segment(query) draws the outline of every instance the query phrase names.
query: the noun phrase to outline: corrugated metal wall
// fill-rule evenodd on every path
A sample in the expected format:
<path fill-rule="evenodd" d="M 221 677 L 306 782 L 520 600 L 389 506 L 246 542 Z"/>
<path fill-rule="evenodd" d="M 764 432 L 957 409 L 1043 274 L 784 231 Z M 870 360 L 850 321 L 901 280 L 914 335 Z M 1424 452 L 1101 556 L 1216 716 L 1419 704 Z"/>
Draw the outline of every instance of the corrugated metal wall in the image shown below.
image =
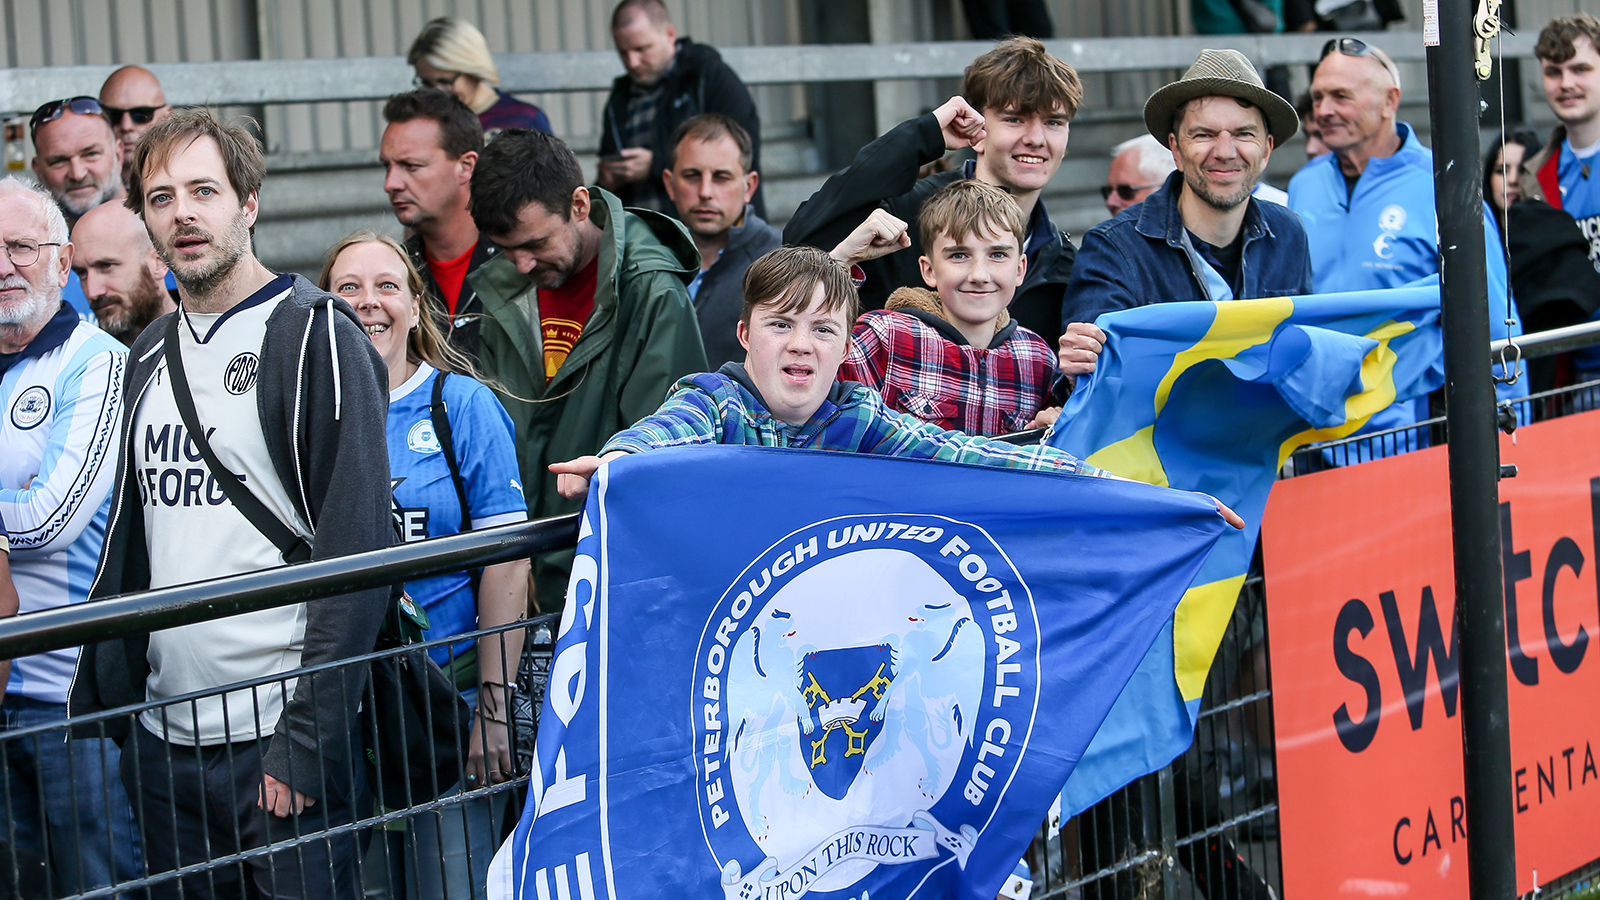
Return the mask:
<path fill-rule="evenodd" d="M 462 15 L 483 29 L 493 52 L 610 49 L 609 16 L 613 0 L 122 0 L 0 0 L 0 41 L 6 66 L 44 66 L 270 58 L 290 59 L 403 54 L 425 21 L 439 15 Z M 672 0 L 671 7 L 681 33 L 720 46 L 801 43 L 802 0 Z M 273 153 L 361 151 L 374 149 L 381 126 L 375 103 L 328 103 L 268 106 L 264 124 Z M 1184 0 L 1133 0 L 1101 3 L 1051 0 L 1058 36 L 1069 37 L 1176 34 L 1184 27 Z M 865 0 L 872 9 L 874 37 L 882 41 L 930 40 L 966 36 L 958 0 Z M 592 144 L 598 132 L 598 95 L 580 93 L 527 96 L 547 111 L 556 130 L 580 147 Z M 1091 108 L 1136 105 L 1170 72 L 1091 76 L 1086 84 Z M 775 126 L 805 118 L 805 92 L 799 87 L 769 87 L 756 90 L 764 121 Z M 932 106 L 945 86 L 902 86 L 885 94 L 886 115 L 897 118 L 907 106 Z"/>

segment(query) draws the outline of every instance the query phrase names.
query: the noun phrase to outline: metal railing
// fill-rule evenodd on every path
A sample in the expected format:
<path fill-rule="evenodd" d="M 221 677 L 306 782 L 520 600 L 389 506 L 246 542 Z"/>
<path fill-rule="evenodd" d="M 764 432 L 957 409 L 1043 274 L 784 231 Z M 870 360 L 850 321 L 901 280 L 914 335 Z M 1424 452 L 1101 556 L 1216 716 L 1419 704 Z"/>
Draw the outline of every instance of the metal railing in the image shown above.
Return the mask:
<path fill-rule="evenodd" d="M 127 783 L 141 809 L 130 845 L 148 848 L 129 875 L 98 885 L 66 885 L 20 842 L 14 807 L 48 801 L 43 786 L 22 789 L 0 780 L 0 896 L 85 897 L 161 895 L 180 883 L 232 883 L 250 877 L 308 878 L 302 859 L 358 846 L 352 870 L 370 897 L 401 898 L 400 882 L 414 882 L 418 840 L 442 842 L 436 820 L 471 817 L 499 843 L 507 821 L 489 802 L 519 808 L 528 773 L 520 770 L 507 782 L 386 809 L 334 804 L 276 823 L 263 819 L 265 840 L 246 840 L 244 825 L 229 825 L 198 858 L 173 857 L 172 814 L 159 815 L 168 772 L 186 773 L 196 748 L 155 740 L 139 718 L 198 719 L 203 704 L 233 704 L 247 720 L 259 714 L 262 695 L 284 691 L 310 671 L 346 670 L 521 630 L 528 640 L 521 664 L 531 672 L 547 671 L 554 617 L 544 617 L 227 686 L 79 717 L 71 723 L 77 733 L 133 733 L 122 749 L 136 762 L 111 764 L 106 745 L 90 745 L 65 784 L 98 791 L 110 802 L 110 785 Z M 1264 583 L 1257 572 L 1247 580 L 1207 681 L 1194 744 L 1174 765 L 1125 788 L 1074 819 L 1041 829 L 1028 855 L 1037 898 L 1263 898 L 1282 891 Z M 0 621 L 0 658 L 12 657 L 289 605 L 376 583 L 393 583 L 523 557 L 573 545 L 578 528 L 575 514 L 195 584 L 95 601 Z M 1326 468 L 1329 463 L 1373 458 L 1444 440 L 1442 419 L 1430 419 L 1404 429 L 1348 439 L 1297 453 L 1285 476 Z M 1520 421 L 1534 421 L 1600 407 L 1600 381 L 1535 395 L 1518 401 Z M 9 723 L 0 734 L 0 754 L 31 756 L 62 736 L 66 722 Z M 1528 357 L 1566 345 L 1572 335 L 1534 335 L 1519 341 Z M 346 755 L 342 774 L 348 782 L 380 779 L 383 770 Z M 101 813 L 77 839 L 115 841 L 114 817 Z M 526 709 L 537 710 L 537 686 L 519 696 Z M 459 742 L 438 751 L 459 758 L 470 748 Z M 227 757 L 227 763 L 248 769 L 251 759 Z M 82 848 L 54 848 L 69 854 L 84 855 Z M 473 865 L 469 847 L 459 865 Z"/>

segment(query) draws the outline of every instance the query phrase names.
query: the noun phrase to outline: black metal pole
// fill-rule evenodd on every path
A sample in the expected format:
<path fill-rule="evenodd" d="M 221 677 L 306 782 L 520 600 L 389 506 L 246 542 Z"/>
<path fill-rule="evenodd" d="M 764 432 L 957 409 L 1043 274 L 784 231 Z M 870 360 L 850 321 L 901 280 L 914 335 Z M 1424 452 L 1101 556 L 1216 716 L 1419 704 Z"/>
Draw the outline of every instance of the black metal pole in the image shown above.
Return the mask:
<path fill-rule="evenodd" d="M 1482 348 L 1490 341 L 1479 143 L 1480 97 L 1474 67 L 1473 3 L 1469 0 L 1438 0 L 1439 45 L 1427 49 L 1437 216 L 1440 247 L 1451 510 L 1460 662 L 1460 676 L 1470 892 L 1473 900 L 1511 900 L 1516 896 L 1514 822 L 1507 696 L 1506 647 L 1498 504 L 1498 450 L 1495 423 L 1495 392 L 1490 370 L 1483 365 Z"/>
<path fill-rule="evenodd" d="M 579 513 L 565 515 L 432 539 L 348 556 L 298 564 L 156 590 L 101 599 L 0 620 L 0 660 L 91 643 L 135 632 L 150 631 L 327 597 L 375 585 L 390 584 L 507 561 L 574 546 L 579 532 Z"/>

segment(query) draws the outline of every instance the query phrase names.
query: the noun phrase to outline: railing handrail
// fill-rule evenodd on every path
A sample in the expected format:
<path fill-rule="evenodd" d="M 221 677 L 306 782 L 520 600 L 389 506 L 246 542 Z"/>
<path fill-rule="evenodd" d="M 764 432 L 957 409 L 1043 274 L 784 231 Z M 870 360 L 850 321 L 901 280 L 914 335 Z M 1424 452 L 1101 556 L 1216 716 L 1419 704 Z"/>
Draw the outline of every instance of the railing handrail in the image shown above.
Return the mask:
<path fill-rule="evenodd" d="M 1523 359 L 1546 357 L 1600 343 L 1600 321 L 1591 321 L 1520 336 L 1514 339 L 1493 340 L 1490 345 L 1491 362 L 1500 362 L 1500 353 L 1513 343 L 1519 348 Z"/>
<path fill-rule="evenodd" d="M 139 631 L 151 631 L 322 598 L 377 584 L 391 584 L 513 560 L 576 545 L 580 514 L 571 514 L 484 529 L 335 558 L 273 568 L 184 585 L 88 601 L 0 620 L 0 660 L 79 646 Z"/>
<path fill-rule="evenodd" d="M 129 619 L 138 619 L 140 631 L 150 631 L 332 596 L 372 584 L 391 584 L 518 559 L 575 545 L 580 514 L 574 513 L 389 547 L 385 549 L 70 605 L 0 620 L 0 660 L 78 646 L 127 633 Z M 1548 355 L 1600 342 L 1600 321 L 1525 336 L 1516 340 L 1526 358 Z M 1044 435 L 1044 428 L 997 436 L 1001 440 L 1019 444 L 1036 442 Z M 1323 445 L 1319 449 L 1378 438 L 1420 426 L 1412 425 Z M 1492 342 L 1491 353 L 1497 355 L 1507 342 Z"/>
<path fill-rule="evenodd" d="M 377 100 L 410 88 L 413 73 L 402 56 L 251 60 L 148 64 L 174 105 L 246 105 L 308 102 Z M 718 47 L 721 55 L 748 85 L 960 77 L 971 60 L 993 46 L 985 41 L 865 44 L 738 46 Z M 1240 50 L 1259 67 L 1316 62 L 1326 34 L 1283 34 L 1277 35 L 1161 36 L 1047 40 L 1048 49 L 1083 73 L 1185 69 L 1202 49 L 1221 46 Z M 615 53 L 605 50 L 498 54 L 495 58 L 505 90 L 516 92 L 606 91 L 623 70 Z M 0 110 L 29 111 L 47 100 L 78 94 L 94 95 L 116 65 L 15 68 L 0 71 Z M 1394 31 L 1368 35 L 1398 62 L 1420 62 L 1425 58 L 1421 31 Z M 1534 34 L 1505 35 L 1502 50 L 1509 57 L 1531 57 Z"/>

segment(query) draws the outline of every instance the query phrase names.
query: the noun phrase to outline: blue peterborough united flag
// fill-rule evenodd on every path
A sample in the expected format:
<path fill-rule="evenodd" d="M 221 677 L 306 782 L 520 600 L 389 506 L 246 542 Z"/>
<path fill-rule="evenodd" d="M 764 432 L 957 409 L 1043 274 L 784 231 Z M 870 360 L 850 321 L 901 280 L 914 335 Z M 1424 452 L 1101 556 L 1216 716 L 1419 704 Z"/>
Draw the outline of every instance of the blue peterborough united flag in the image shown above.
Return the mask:
<path fill-rule="evenodd" d="M 519 900 L 714 897 L 730 900 L 992 897 L 1022 856 L 1064 781 L 1226 525 L 1204 496 L 1125 481 L 840 453 L 699 445 L 627 457 L 602 468 L 591 487 L 550 672 L 527 805 L 513 837 L 495 856 L 489 895 Z"/>

